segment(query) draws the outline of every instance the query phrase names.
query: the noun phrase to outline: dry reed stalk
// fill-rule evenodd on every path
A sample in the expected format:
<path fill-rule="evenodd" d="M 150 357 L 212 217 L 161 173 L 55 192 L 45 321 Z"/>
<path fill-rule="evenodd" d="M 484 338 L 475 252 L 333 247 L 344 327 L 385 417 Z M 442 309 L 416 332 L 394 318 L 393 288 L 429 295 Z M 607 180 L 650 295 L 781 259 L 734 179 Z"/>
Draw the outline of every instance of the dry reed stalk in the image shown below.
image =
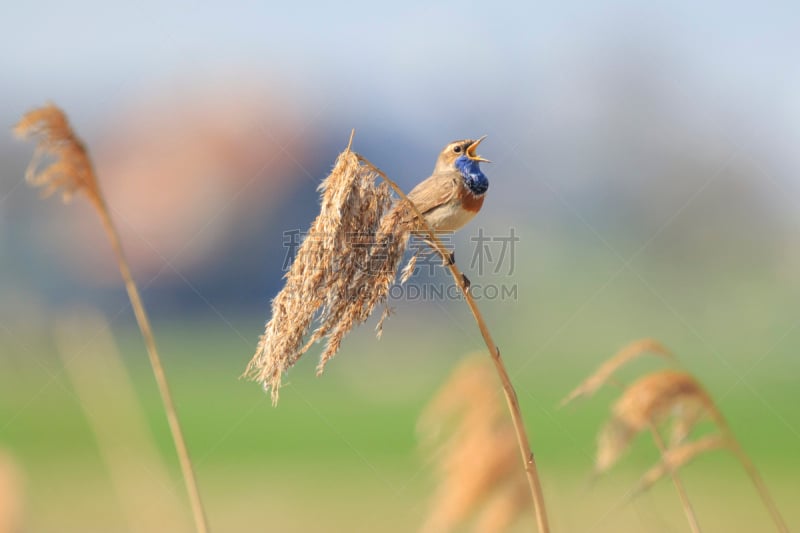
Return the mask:
<path fill-rule="evenodd" d="M 379 304 L 386 304 L 390 286 L 395 279 L 411 231 L 426 233 L 431 244 L 442 257 L 449 257 L 449 253 L 416 207 L 394 181 L 365 158 L 351 151 L 354 130 L 346 149 L 338 158 L 331 173 L 321 184 L 322 199 L 320 212 L 300 248 L 286 277 L 286 284 L 272 302 L 272 317 L 266 325 L 256 351 L 245 372 L 245 376 L 260 382 L 271 391 L 273 403 L 277 402 L 282 376 L 317 340 L 328 339 L 317 369 L 320 374 L 326 362 L 337 352 L 344 337 L 355 325 L 365 322 Z M 484 339 L 502 383 L 534 501 L 539 531 L 548 532 L 544 501 L 536 465 L 525 430 L 517 397 L 497 347 L 459 269 L 452 263 L 448 268 L 462 291 Z M 392 204 L 389 186 L 399 196 L 402 208 L 389 210 Z M 377 328 L 379 333 L 390 311 L 386 306 Z M 410 211 L 419 225 L 411 227 L 405 222 Z M 318 324 L 308 340 L 304 342 L 316 317 Z M 413 267 L 404 271 L 401 278 L 406 280 Z M 385 181 L 379 186 L 375 182 L 378 175 Z"/>
<path fill-rule="evenodd" d="M 729 448 L 740 463 L 742 467 L 750 478 L 763 503 L 767 509 L 778 531 L 782 533 L 788 533 L 789 529 L 760 474 L 748 456 L 733 435 L 729 428 L 725 424 L 724 433 L 729 443 Z"/>
<path fill-rule="evenodd" d="M 435 464 L 438 479 L 437 488 L 431 502 L 430 511 L 421 531 L 434 533 L 450 531 L 462 524 L 474 513 L 480 509 L 475 527 L 476 531 L 499 532 L 510 526 L 531 503 L 526 480 L 516 465 L 515 452 L 516 444 L 513 426 L 503 411 L 503 401 L 493 383 L 492 370 L 484 354 L 467 358 L 456 368 L 421 415 L 418 427 L 422 448 Z"/>
<path fill-rule="evenodd" d="M 479 329 L 501 382 L 508 408 L 510 413 L 531 492 L 538 529 L 542 533 L 547 533 L 549 529 L 543 493 L 536 463 L 528 438 L 516 393 L 500 353 L 499 347 L 495 344 L 488 327 L 470 291 L 464 276 L 453 260 L 446 263 L 456 284 L 462 292 Z M 415 204 L 411 202 L 399 186 L 384 173 L 365 158 L 359 155 L 359 159 L 382 177 L 413 212 L 421 230 L 427 234 L 429 241 L 442 258 L 449 257 L 449 253 Z"/>
<path fill-rule="evenodd" d="M 601 472 L 610 468 L 626 448 L 634 436 L 645 429 L 649 430 L 658 449 L 664 459 L 665 464 L 669 465 L 666 458 L 668 450 L 658 430 L 658 424 L 668 417 L 673 417 L 674 427 L 680 427 L 680 433 L 684 436 L 689 433 L 702 414 L 709 414 L 716 422 L 722 419 L 708 395 L 690 374 L 682 372 L 667 370 L 646 375 L 635 382 L 624 391 L 623 396 L 614 404 L 612 419 L 601 433 L 599 439 L 596 471 Z M 679 497 L 690 528 L 693 533 L 700 533 L 700 527 L 696 514 L 676 468 L 669 467 L 667 471 L 670 475 Z M 677 433 L 673 430 L 673 436 Z"/>
<path fill-rule="evenodd" d="M 725 448 L 730 450 L 738 460 L 750 478 L 779 532 L 788 532 L 788 528 L 757 469 L 737 441 L 726 421 L 709 395 L 697 381 L 688 373 L 672 371 L 662 371 L 645 376 L 629 387 L 614 407 L 614 415 L 611 424 L 616 420 L 622 421 L 623 434 L 628 431 L 641 432 L 641 424 L 649 419 L 651 424 L 656 424 L 670 414 L 675 418 L 676 424 L 673 428 L 673 442 L 682 440 L 674 437 L 685 437 L 697 421 L 703 416 L 708 416 L 714 423 L 720 432 L 720 437 L 726 444 Z M 694 449 L 698 453 L 706 446 L 712 446 L 713 440 L 702 441 L 693 448 L 689 447 L 674 455 L 679 459 Z M 609 449 L 609 456 L 614 456 L 613 451 Z"/>
<path fill-rule="evenodd" d="M 719 434 L 710 434 L 693 441 L 668 449 L 663 449 L 661 461 L 642 476 L 638 485 L 633 491 L 632 496 L 642 493 L 651 487 L 668 473 L 677 471 L 699 455 L 706 452 L 728 448 L 730 444 L 727 438 Z"/>
<path fill-rule="evenodd" d="M 685 372 L 670 370 L 663 370 L 646 375 L 639 379 L 627 388 L 612 408 L 612 417 L 601 432 L 598 439 L 598 450 L 595 467 L 598 473 L 609 469 L 627 448 L 634 436 L 649 428 L 651 424 L 656 425 L 671 416 L 679 420 L 687 412 L 696 413 L 699 405 L 717 424 L 723 419 L 708 395 L 692 376 Z"/>
<path fill-rule="evenodd" d="M 650 423 L 649 428 L 654 441 L 663 459 L 663 464 L 665 464 L 678 494 L 691 531 L 694 533 L 700 533 L 701 529 L 694 509 L 678 472 L 678 467 L 674 467 L 672 463 L 668 460 L 667 455 L 669 452 L 655 424 Z"/>
<path fill-rule="evenodd" d="M 14 128 L 15 134 L 21 138 L 36 138 L 38 144 L 32 160 L 26 171 L 26 180 L 35 187 L 43 187 L 45 197 L 61 189 L 64 202 L 69 201 L 75 193 L 82 192 L 87 196 L 98 214 L 115 256 L 140 330 L 143 337 L 153 371 L 160 393 L 185 482 L 197 530 L 204 533 L 208 530 L 206 519 L 190 458 L 149 321 L 125 256 L 120 238 L 100 189 L 88 152 L 83 143 L 75 134 L 62 110 L 53 104 L 49 104 L 25 114 Z M 50 157 L 51 163 L 43 168 L 39 167 L 46 156 Z"/>
<path fill-rule="evenodd" d="M 175 532 L 188 530 L 187 516 L 176 512 L 180 507 L 179 500 L 144 418 L 131 382 L 106 320 L 98 313 L 78 311 L 59 321 L 56 330 L 56 346 L 98 445 L 99 451 L 106 465 L 116 495 L 126 517 L 130 530 L 142 532 L 165 531 Z M 84 341 L 88 333 L 94 337 L 91 347 L 85 348 Z"/>
<path fill-rule="evenodd" d="M 286 276 L 285 286 L 272 301 L 272 315 L 259 342 L 256 352 L 245 372 L 246 376 L 262 383 L 265 389 L 271 389 L 273 403 L 277 404 L 282 377 L 316 341 L 326 338 L 327 342 L 316 371 L 321 374 L 325 365 L 337 352 L 345 335 L 356 325 L 366 321 L 377 305 L 386 303 L 390 288 L 405 250 L 408 233 L 402 226 L 382 217 L 392 203 L 388 185 L 375 183 L 377 175 L 361 163 L 349 147 L 339 156 L 330 174 L 321 184 L 322 200 L 319 214 L 312 224 Z M 318 324 L 308 341 L 304 342 L 316 317 Z"/>
<path fill-rule="evenodd" d="M 575 389 L 561 402 L 561 407 L 579 397 L 591 396 L 610 379 L 613 373 L 626 363 L 635 359 L 644 354 L 651 353 L 674 361 L 673 356 L 669 350 L 656 340 L 651 338 L 644 338 L 629 343 L 601 365 L 596 371 Z"/>
<path fill-rule="evenodd" d="M 633 437 L 648 428 L 662 455 L 662 469 L 654 468 L 646 474 L 642 482 L 648 487 L 668 471 L 671 475 L 693 531 L 699 530 L 696 517 L 677 473 L 678 469 L 699 453 L 721 448 L 730 450 L 736 457 L 756 488 L 778 531 L 787 532 L 788 528 L 755 466 L 738 443 L 723 416 L 705 389 L 689 373 L 673 370 L 663 370 L 646 375 L 627 387 L 612 409 L 612 416 L 599 435 L 595 471 L 599 473 L 608 470 L 628 447 Z M 592 393 L 603 384 L 618 365 L 607 362 L 598 372 L 587 380 L 571 394 L 566 401 L 578 396 Z M 691 443 L 683 444 L 693 428 L 704 417 L 710 418 L 720 433 Z M 635 342 L 613 357 L 612 361 L 619 363 L 629 360 L 644 346 L 649 350 L 662 346 L 654 341 L 645 340 Z M 672 421 L 671 436 L 669 446 L 665 445 L 657 426 L 668 418 Z"/>

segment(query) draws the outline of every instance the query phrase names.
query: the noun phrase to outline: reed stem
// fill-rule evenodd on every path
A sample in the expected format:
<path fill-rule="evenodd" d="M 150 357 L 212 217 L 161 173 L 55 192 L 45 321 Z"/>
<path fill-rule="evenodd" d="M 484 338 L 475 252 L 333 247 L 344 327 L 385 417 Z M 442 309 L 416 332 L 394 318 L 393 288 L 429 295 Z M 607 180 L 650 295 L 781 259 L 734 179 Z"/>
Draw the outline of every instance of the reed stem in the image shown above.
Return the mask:
<path fill-rule="evenodd" d="M 44 197 L 62 188 L 65 202 L 75 193 L 83 191 L 98 214 L 113 251 L 140 330 L 143 337 L 165 411 L 187 489 L 198 533 L 207 533 L 208 527 L 189 455 L 149 321 L 124 253 L 119 234 L 112 220 L 108 206 L 104 199 L 86 147 L 73 131 L 63 110 L 53 104 L 48 104 L 25 114 L 14 129 L 16 135 L 22 138 L 38 137 L 37 147 L 25 174 L 26 179 L 31 185 L 44 188 Z M 55 160 L 43 168 L 38 167 L 48 153 Z"/>
<path fill-rule="evenodd" d="M 740 463 L 742 467 L 750 478 L 764 505 L 767 509 L 777 529 L 781 533 L 788 533 L 789 529 L 771 495 L 765 483 L 761 477 L 757 469 L 743 449 L 740 445 L 733 432 L 725 419 L 715 406 L 711 413 L 712 418 L 728 442 L 728 447 Z"/>
<path fill-rule="evenodd" d="M 729 430 L 727 430 L 730 450 L 736 457 L 751 480 L 757 491 L 761 499 L 771 516 L 777 530 L 781 533 L 788 533 L 789 529 L 781 514 L 772 498 L 766 485 L 755 466 L 736 440 L 733 437 Z"/>
<path fill-rule="evenodd" d="M 651 422 L 649 425 L 653 439 L 661 455 L 662 459 L 665 463 L 674 485 L 678 494 L 691 531 L 694 533 L 700 533 L 701 531 L 697 517 L 684 486 L 677 471 L 667 460 L 667 450 L 664 441 L 655 424 Z"/>
<path fill-rule="evenodd" d="M 499 348 L 495 343 L 487 325 L 476 303 L 464 281 L 463 275 L 454 262 L 448 262 L 448 267 L 456 284 L 461 290 L 476 322 L 499 376 L 511 416 L 532 496 L 538 529 L 542 533 L 549 533 L 549 529 L 543 493 L 535 459 L 529 442 L 516 393 L 501 356 Z M 424 218 L 415 204 L 411 202 L 401 188 L 382 171 L 360 154 L 355 154 L 359 160 L 384 179 L 401 199 L 408 203 L 439 254 L 445 259 L 449 254 L 434 231 Z"/>
<path fill-rule="evenodd" d="M 113 251 L 140 330 L 146 347 L 152 369 L 164 407 L 185 483 L 196 528 L 199 533 L 208 533 L 208 525 L 188 449 L 183 434 L 176 409 L 156 345 L 149 319 L 142 302 L 124 253 L 119 235 L 111 218 L 107 207 L 101 198 L 94 202 Z"/>
<path fill-rule="evenodd" d="M 728 448 L 738 461 L 753 483 L 772 520 L 775 524 L 775 528 L 781 533 L 789 533 L 789 529 L 772 497 L 756 467 L 734 436 L 727 422 L 718 411 L 713 413 L 717 424 L 728 442 Z"/>

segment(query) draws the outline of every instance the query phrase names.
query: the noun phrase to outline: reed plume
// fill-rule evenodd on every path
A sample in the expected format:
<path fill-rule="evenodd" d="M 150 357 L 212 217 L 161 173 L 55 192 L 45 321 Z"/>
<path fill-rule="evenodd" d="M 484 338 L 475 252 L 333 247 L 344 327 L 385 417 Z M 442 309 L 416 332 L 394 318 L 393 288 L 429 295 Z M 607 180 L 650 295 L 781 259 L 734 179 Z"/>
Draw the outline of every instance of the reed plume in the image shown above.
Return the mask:
<path fill-rule="evenodd" d="M 320 213 L 313 223 L 286 277 L 286 284 L 272 303 L 272 316 L 244 374 L 271 390 L 273 403 L 277 402 L 282 375 L 318 340 L 328 339 L 317 369 L 319 375 L 327 361 L 337 352 L 344 337 L 354 326 L 367 320 L 380 303 L 385 306 L 377 327 L 379 335 L 390 310 L 386 304 L 390 287 L 395 278 L 411 232 L 426 236 L 426 240 L 440 257 L 449 258 L 450 254 L 417 208 L 394 181 L 364 157 L 351 151 L 352 133 L 348 147 L 338 158 L 333 170 L 320 187 L 323 193 Z M 452 260 L 445 263 L 460 289 L 482 335 L 502 385 L 533 500 L 539 530 L 543 533 L 549 531 L 544 500 L 537 468 L 524 425 L 516 393 L 497 347 L 471 293 L 466 278 Z M 414 258 L 401 275 L 401 282 L 407 279 L 413 271 Z M 304 344 L 316 316 L 318 325 Z M 399 197 L 396 203 L 391 202 L 390 188 Z M 348 232 L 348 227 L 355 232 L 355 246 Z M 379 175 L 384 183 L 375 184 Z"/>
<path fill-rule="evenodd" d="M 76 135 L 63 111 L 52 103 L 25 113 L 14 129 L 15 134 L 22 139 L 32 138 L 37 141 L 37 147 L 31 162 L 26 171 L 26 179 L 32 186 L 42 187 L 45 196 L 61 191 L 63 200 L 68 202 L 76 193 L 83 193 L 90 201 L 99 216 L 114 253 L 140 330 L 143 337 L 165 411 L 185 482 L 197 530 L 204 533 L 208 530 L 204 511 L 189 454 L 149 321 L 124 253 L 121 241 L 100 188 L 87 150 L 84 144 Z M 41 165 L 45 158 L 49 160 L 49 164 Z"/>
<path fill-rule="evenodd" d="M 384 214 L 391 205 L 391 195 L 387 183 L 375 184 L 377 174 L 361 163 L 349 147 L 338 157 L 331 173 L 319 186 L 322 196 L 320 213 L 312 223 L 285 278 L 285 285 L 272 302 L 272 314 L 245 373 L 271 391 L 273 403 L 277 403 L 282 377 L 315 342 L 325 338 L 327 343 L 317 368 L 318 374 L 322 373 L 326 364 L 338 351 L 344 337 L 355 326 L 366 321 L 378 305 L 386 303 L 389 291 L 405 251 L 408 231 Z M 317 326 L 306 339 L 316 318 Z"/>
<path fill-rule="evenodd" d="M 522 459 L 533 503 L 538 530 L 542 533 L 549 532 L 549 523 L 537 465 L 525 427 L 517 395 L 500 352 L 499 346 L 495 343 L 487 324 L 470 291 L 467 278 L 460 270 L 454 261 L 449 260 L 445 263 L 455 283 L 461 291 L 484 341 L 502 386 L 508 410 L 511 417 L 519 451 Z M 399 186 L 384 173 L 365 158 L 359 155 L 359 159 L 382 177 L 399 197 L 401 202 L 398 213 L 404 215 L 409 212 L 413 214 L 414 230 L 425 236 L 426 240 L 442 258 L 450 258 L 450 254 L 417 207 L 406 195 Z"/>
<path fill-rule="evenodd" d="M 577 398 L 591 396 L 611 378 L 612 374 L 625 364 L 645 354 L 649 353 L 673 360 L 673 355 L 660 343 L 656 340 L 651 338 L 644 338 L 632 342 L 628 344 L 607 360 L 589 377 L 575 389 L 561 402 L 562 407 Z"/>
<path fill-rule="evenodd" d="M 444 532 L 453 530 L 468 521 L 477 512 L 474 525 L 476 532 L 498 532 L 510 527 L 531 504 L 525 477 L 517 468 L 515 431 L 503 408 L 503 400 L 496 387 L 491 366 L 483 353 L 467 358 L 456 368 L 425 409 L 419 420 L 418 429 L 422 450 L 434 464 L 437 477 L 437 487 L 431 501 L 430 510 L 421 530 L 425 532 Z"/>
<path fill-rule="evenodd" d="M 20 138 L 37 138 L 37 145 L 32 159 L 26 170 L 25 176 L 28 183 L 35 187 L 42 187 L 44 198 L 60 190 L 64 202 L 69 202 L 75 193 L 82 191 L 97 209 L 104 209 L 105 207 L 88 153 L 83 143 L 76 135 L 72 129 L 65 114 L 55 104 L 49 103 L 44 106 L 26 113 L 14 128 L 14 134 Z"/>
<path fill-rule="evenodd" d="M 597 472 L 604 472 L 614 465 L 636 435 L 643 431 L 648 430 L 651 424 L 657 425 L 672 417 L 687 424 L 698 419 L 696 413 L 701 410 L 716 420 L 722 419 L 708 395 L 690 374 L 680 371 L 664 370 L 649 374 L 641 378 L 628 387 L 612 408 L 612 416 L 598 436 L 598 448 L 595 467 Z M 692 413 L 688 421 L 685 413 Z"/>
<path fill-rule="evenodd" d="M 678 474 L 679 470 L 700 454 L 718 450 L 728 450 L 736 457 L 756 488 L 778 531 L 785 533 L 788 529 L 757 470 L 736 439 L 722 414 L 709 394 L 691 374 L 677 370 L 661 370 L 642 376 L 624 389 L 622 395 L 613 405 L 611 417 L 599 434 L 595 468 L 595 473 L 602 473 L 611 468 L 628 448 L 634 437 L 644 431 L 649 431 L 661 455 L 661 462 L 646 472 L 631 495 L 636 495 L 646 490 L 667 474 L 672 478 L 692 531 L 699 532 L 700 528 L 694 511 Z M 603 364 L 599 370 L 568 396 L 564 403 L 576 397 L 590 395 L 606 382 L 617 367 L 646 350 L 675 360 L 662 345 L 650 339 L 633 342 Z M 687 440 L 697 423 L 705 418 L 710 419 L 717 431 L 694 440 Z M 660 428 L 667 422 L 671 423 L 669 443 L 662 438 Z"/>

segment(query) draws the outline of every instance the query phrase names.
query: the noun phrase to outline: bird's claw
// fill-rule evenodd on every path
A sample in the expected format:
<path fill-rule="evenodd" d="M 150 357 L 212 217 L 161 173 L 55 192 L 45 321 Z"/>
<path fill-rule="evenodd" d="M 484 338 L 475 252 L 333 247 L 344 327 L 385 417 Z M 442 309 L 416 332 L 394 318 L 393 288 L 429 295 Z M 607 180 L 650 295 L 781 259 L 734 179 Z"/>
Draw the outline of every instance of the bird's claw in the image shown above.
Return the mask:
<path fill-rule="evenodd" d="M 443 266 L 447 267 L 451 266 L 455 264 L 455 255 L 453 251 L 452 251 L 448 253 L 441 252 L 442 259 L 443 263 Z"/>
<path fill-rule="evenodd" d="M 463 286 L 465 290 L 469 290 L 470 286 L 471 286 L 471 282 L 467 276 L 463 273 L 460 275 L 462 276 L 462 280 Z"/>

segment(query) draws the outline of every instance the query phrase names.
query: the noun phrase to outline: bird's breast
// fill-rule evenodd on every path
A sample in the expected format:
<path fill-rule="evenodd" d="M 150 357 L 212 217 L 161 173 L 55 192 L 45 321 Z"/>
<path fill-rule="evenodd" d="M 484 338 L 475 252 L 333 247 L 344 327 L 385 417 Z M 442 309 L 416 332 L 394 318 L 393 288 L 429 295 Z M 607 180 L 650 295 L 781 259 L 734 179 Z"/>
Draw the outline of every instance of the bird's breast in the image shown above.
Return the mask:
<path fill-rule="evenodd" d="M 426 214 L 426 218 L 428 222 L 435 230 L 442 231 L 455 231 L 461 228 L 474 218 L 483 205 L 485 195 L 475 195 L 466 186 L 462 185 L 458 188 L 458 192 L 451 200 L 440 205 Z"/>
<path fill-rule="evenodd" d="M 474 214 L 478 212 L 482 207 L 486 194 L 476 195 L 470 191 L 468 187 L 461 185 L 459 195 L 463 209 Z"/>

